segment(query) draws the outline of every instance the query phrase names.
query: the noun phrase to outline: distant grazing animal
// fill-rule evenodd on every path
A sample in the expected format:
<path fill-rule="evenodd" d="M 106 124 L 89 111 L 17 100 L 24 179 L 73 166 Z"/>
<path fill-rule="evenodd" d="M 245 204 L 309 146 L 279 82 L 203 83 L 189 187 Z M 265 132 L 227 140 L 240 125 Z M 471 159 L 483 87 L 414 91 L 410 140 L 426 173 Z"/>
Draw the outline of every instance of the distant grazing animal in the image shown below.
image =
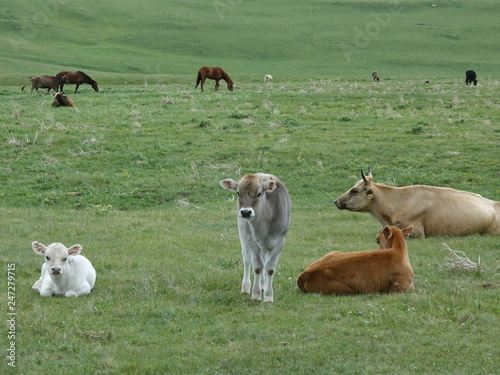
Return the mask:
<path fill-rule="evenodd" d="M 306 292 L 343 295 L 383 293 L 392 292 L 406 292 L 414 290 L 413 280 L 414 273 L 409 260 L 405 238 L 412 230 L 411 225 L 402 231 L 394 226 L 385 226 L 376 237 L 379 244 L 379 250 L 352 252 L 346 253 L 334 251 L 314 262 L 299 276 L 297 284 L 300 289 Z"/>
<path fill-rule="evenodd" d="M 226 81 L 229 91 L 233 91 L 233 82 L 229 76 L 222 68 L 218 67 L 206 67 L 206 66 L 199 69 L 195 89 L 196 89 L 201 82 L 200 88 L 202 93 L 204 91 L 203 86 L 204 83 L 207 78 L 217 81 L 216 82 L 214 91 L 217 91 L 219 87 L 219 81 L 222 80 Z"/>
<path fill-rule="evenodd" d="M 75 104 L 74 103 L 69 97 L 65 95 L 62 92 L 58 92 L 54 94 L 54 100 L 52 104 L 52 107 L 67 107 L 67 106 L 71 107 Z"/>
<path fill-rule="evenodd" d="M 268 74 L 266 74 L 264 78 L 264 82 L 266 83 L 270 83 L 274 80 L 273 79 L 272 75 Z"/>
<path fill-rule="evenodd" d="M 475 87 L 476 86 L 478 81 L 477 82 L 477 77 L 475 71 L 471 70 L 467 70 L 469 71 L 466 71 L 466 79 L 465 81 L 466 85 L 471 85 L 473 82 Z"/>
<path fill-rule="evenodd" d="M 48 297 L 54 295 L 63 295 L 66 297 L 76 297 L 90 293 L 91 290 L 94 286 L 96 278 L 96 273 L 91 263 L 87 258 L 80 254 L 82 246 L 78 244 L 72 246 L 68 249 L 62 243 L 53 243 L 47 247 L 36 241 L 32 241 L 32 247 L 36 254 L 41 255 L 45 257 L 45 262 L 42 266 L 41 276 L 39 280 L 35 282 L 32 288 L 39 291 L 42 297 Z"/>
<path fill-rule="evenodd" d="M 47 88 L 46 96 L 51 90 L 57 91 L 58 86 L 68 82 L 67 78 L 63 75 L 58 77 L 56 76 L 38 75 L 29 77 L 32 85 L 30 92 L 31 95 L 34 89 L 39 95 L 41 95 L 38 89 L 40 88 L 44 89 Z M 26 85 L 24 85 L 21 90 L 22 93 Z"/>
<path fill-rule="evenodd" d="M 241 291 L 242 294 L 249 294 L 251 288 L 250 267 L 253 266 L 254 280 L 252 292 L 252 300 L 261 301 L 263 289 L 264 302 L 273 302 L 273 291 L 272 284 L 277 262 L 285 242 L 285 237 L 288 231 L 291 214 L 291 201 L 287 189 L 275 175 L 258 173 L 243 176 L 238 182 L 228 178 L 221 181 L 221 187 L 238 192 L 238 226 L 244 265 L 244 274 Z"/>
<path fill-rule="evenodd" d="M 484 198 L 478 194 L 441 187 L 418 185 L 402 187 L 392 187 L 373 182 L 370 168 L 366 177 L 361 170 L 362 179 L 335 201 L 336 207 L 342 210 L 368 213 L 380 222 L 382 226 L 391 225 L 402 228 L 412 224 L 413 228 L 411 236 L 419 238 L 439 236 L 463 236 L 473 234 L 481 234 L 500 235 L 500 203 Z"/>
<path fill-rule="evenodd" d="M 64 83 L 76 84 L 75 92 L 76 94 L 78 89 L 81 84 L 87 84 L 91 85 L 95 92 L 99 91 L 98 87 L 97 82 L 93 80 L 90 76 L 81 71 L 72 72 L 64 71 L 59 73 L 55 76 L 66 76 L 68 81 L 63 83 L 59 85 L 59 91 L 63 91 Z"/>
<path fill-rule="evenodd" d="M 372 77 L 374 81 L 379 81 L 379 77 L 377 72 L 375 71 L 373 72 L 372 73 Z"/>

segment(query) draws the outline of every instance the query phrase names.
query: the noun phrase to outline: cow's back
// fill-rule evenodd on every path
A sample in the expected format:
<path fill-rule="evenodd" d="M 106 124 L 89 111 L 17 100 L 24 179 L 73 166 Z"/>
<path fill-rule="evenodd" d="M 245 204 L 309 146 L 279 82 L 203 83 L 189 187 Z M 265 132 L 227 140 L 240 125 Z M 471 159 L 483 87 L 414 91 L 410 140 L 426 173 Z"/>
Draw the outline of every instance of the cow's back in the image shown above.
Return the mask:
<path fill-rule="evenodd" d="M 72 259 L 71 268 L 69 274 L 73 280 L 86 280 L 92 289 L 95 284 L 96 276 L 96 272 L 90 261 L 85 256 L 81 255 L 77 255 L 69 258 Z"/>
<path fill-rule="evenodd" d="M 485 198 L 478 194 L 453 189 L 436 187 L 430 187 L 429 191 L 432 195 L 428 202 L 422 204 L 427 207 L 422 217 L 422 223 L 426 237 L 437 236 L 460 236 L 474 234 L 500 234 L 500 203 Z"/>

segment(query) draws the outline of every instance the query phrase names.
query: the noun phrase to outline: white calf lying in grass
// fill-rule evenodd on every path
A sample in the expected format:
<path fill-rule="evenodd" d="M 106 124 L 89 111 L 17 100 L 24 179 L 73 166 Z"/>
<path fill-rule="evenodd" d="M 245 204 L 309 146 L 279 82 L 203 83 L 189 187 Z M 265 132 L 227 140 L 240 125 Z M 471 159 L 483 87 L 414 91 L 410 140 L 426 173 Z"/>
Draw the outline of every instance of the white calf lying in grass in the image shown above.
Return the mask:
<path fill-rule="evenodd" d="M 33 250 L 39 255 L 45 255 L 45 262 L 42 266 L 41 276 L 39 280 L 35 282 L 32 288 L 39 291 L 41 296 L 45 297 L 59 294 L 68 297 L 76 297 L 90 293 L 95 283 L 96 273 L 91 263 L 87 258 L 80 254 L 82 246 L 78 244 L 74 245 L 68 249 L 62 243 L 53 243 L 47 247 L 35 240 L 32 244 Z"/>

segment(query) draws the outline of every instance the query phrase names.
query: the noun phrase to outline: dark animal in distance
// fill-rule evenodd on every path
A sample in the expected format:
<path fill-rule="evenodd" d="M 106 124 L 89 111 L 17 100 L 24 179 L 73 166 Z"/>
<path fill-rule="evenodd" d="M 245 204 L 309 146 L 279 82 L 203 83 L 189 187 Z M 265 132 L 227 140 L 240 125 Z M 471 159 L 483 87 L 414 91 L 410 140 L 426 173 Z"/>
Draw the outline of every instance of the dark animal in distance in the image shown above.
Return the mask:
<path fill-rule="evenodd" d="M 413 283 L 414 273 L 410 263 L 405 239 L 412 230 L 412 225 L 402 230 L 392 226 L 385 226 L 376 237 L 379 246 L 378 250 L 369 251 L 347 252 L 334 251 L 309 265 L 305 271 L 301 273 L 297 281 L 298 288 L 306 292 L 329 294 L 346 295 L 414 291 Z"/>
<path fill-rule="evenodd" d="M 466 72 L 466 79 L 465 81 L 466 85 L 471 85 L 473 82 L 475 87 L 476 86 L 478 81 L 477 80 L 477 76 L 474 70 L 469 70 L 467 71 Z"/>
<path fill-rule="evenodd" d="M 37 76 L 32 76 L 28 78 L 31 82 L 32 86 L 30 92 L 31 95 L 34 89 L 39 95 L 41 95 L 38 89 L 40 88 L 44 89 L 47 88 L 46 96 L 51 90 L 57 91 L 60 84 L 68 83 L 68 81 L 65 75 L 58 76 L 36 75 Z M 21 90 L 22 93 L 26 85 L 24 85 Z"/>
<path fill-rule="evenodd" d="M 81 84 L 87 84 L 91 85 L 95 92 L 99 92 L 98 86 L 96 81 L 82 71 L 71 72 L 67 71 L 62 71 L 57 74 L 56 77 L 63 76 L 67 76 L 67 82 L 63 82 L 59 87 L 58 91 L 63 91 L 64 83 L 76 84 L 75 92 L 76 94 L 78 89 Z"/>
<path fill-rule="evenodd" d="M 52 107 L 72 107 L 75 103 L 68 97 L 61 92 L 58 92 L 54 94 L 54 100 L 52 104 Z"/>
<path fill-rule="evenodd" d="M 336 207 L 342 210 L 368 213 L 372 216 L 383 226 L 389 225 L 403 228 L 413 224 L 412 237 L 423 238 L 438 236 L 464 236 L 474 234 L 500 235 L 500 203 L 483 197 L 481 195 L 449 188 L 423 185 L 416 185 L 400 187 L 393 187 L 374 182 L 369 168 L 367 177 L 361 172 L 362 179 L 335 201 Z"/>
<path fill-rule="evenodd" d="M 222 80 L 226 81 L 229 91 L 233 91 L 233 82 L 229 76 L 222 68 L 218 67 L 206 67 L 206 66 L 199 69 L 195 89 L 196 89 L 201 82 L 200 88 L 202 93 L 204 91 L 203 86 L 204 83 L 207 78 L 217 81 L 216 82 L 214 91 L 217 91 L 219 87 L 219 81 Z"/>
<path fill-rule="evenodd" d="M 379 81 L 379 77 L 377 72 L 375 71 L 373 72 L 372 73 L 372 77 L 374 81 Z"/>

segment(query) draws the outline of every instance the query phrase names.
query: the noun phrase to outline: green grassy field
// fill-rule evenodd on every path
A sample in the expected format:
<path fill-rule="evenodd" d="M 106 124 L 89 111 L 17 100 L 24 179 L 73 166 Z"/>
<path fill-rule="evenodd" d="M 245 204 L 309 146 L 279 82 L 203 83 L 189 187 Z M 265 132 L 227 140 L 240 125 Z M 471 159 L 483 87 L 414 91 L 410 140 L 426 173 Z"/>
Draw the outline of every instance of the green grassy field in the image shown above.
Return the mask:
<path fill-rule="evenodd" d="M 302 294 L 296 287 L 296 278 L 310 263 L 330 251 L 373 250 L 380 225 L 368 215 L 337 210 L 332 202 L 360 179 L 360 170 L 371 166 L 375 181 L 395 186 L 425 184 L 468 190 L 500 202 L 500 81 L 495 70 L 499 52 L 495 47 L 498 6 L 495 1 L 416 2 L 252 2 L 233 1 L 166 3 L 158 1 L 135 2 L 87 2 L 83 5 L 54 0 L 45 3 L 21 1 L 5 5 L 0 27 L 4 36 L 0 42 L 0 256 L 4 270 L 4 300 L 0 305 L 4 321 L 0 344 L 5 353 L 1 373 L 46 374 L 61 371 L 79 374 L 489 374 L 498 373 L 500 237 L 478 236 L 408 240 L 410 259 L 415 272 L 415 293 L 343 297 Z M 242 273 L 234 194 L 221 188 L 218 181 L 260 171 L 276 174 L 287 186 L 293 203 L 292 223 L 274 280 L 274 304 L 255 303 L 239 294 Z M 45 243 L 81 244 L 97 271 L 97 282 L 92 294 L 78 298 L 41 298 L 30 286 L 38 279 L 42 260 L 29 247 L 33 239 Z M 64 69 L 84 70 L 99 82 L 99 94 L 84 84 L 75 95 L 70 84 L 66 92 L 75 102 L 75 108 L 51 108 L 52 97 L 18 92 L 30 74 L 53 74 Z M 203 65 L 223 65 L 236 83 L 235 91 L 212 92 L 213 82 L 207 82 L 204 94 L 194 89 L 196 70 Z M 443 243 L 482 265 L 479 271 L 450 270 Z M 479 86 L 465 88 L 464 71 L 472 67 L 479 73 Z M 8 268 L 14 268 L 15 296 L 7 296 Z M 15 327 L 8 323 L 11 301 L 16 303 Z M 11 368 L 7 357 L 14 342 L 16 368 Z M 267 86 L 262 82 L 264 73 L 274 74 L 274 82 Z M 371 82 L 370 71 L 379 70 L 381 82 Z M 358 31 L 371 35 L 367 44 Z"/>
<path fill-rule="evenodd" d="M 181 85 L 109 86 L 100 94 L 87 87 L 75 96 L 76 108 L 50 108 L 50 96 L 20 96 L 14 88 L 3 89 L 0 108 L 2 128 L 0 209 L 3 217 L 0 235 L 4 265 L 16 265 L 17 341 L 17 367 L 22 374 L 40 374 L 71 368 L 77 373 L 134 374 L 341 373 L 374 374 L 392 373 L 463 374 L 495 373 L 497 367 L 499 320 L 498 295 L 499 237 L 435 238 L 409 241 L 410 258 L 416 274 L 416 290 L 412 294 L 347 297 L 305 295 L 296 290 L 296 277 L 307 265 L 331 250 L 352 251 L 374 249 L 379 224 L 367 215 L 338 211 L 332 203 L 359 178 L 359 170 L 371 165 L 375 180 L 398 186 L 419 183 L 446 186 L 472 191 L 499 201 L 498 80 L 473 88 L 448 80 L 427 84 L 409 81 L 371 82 L 367 81 L 299 80 L 272 84 L 254 83 L 244 90 L 199 93 Z M 242 273 L 233 194 L 220 188 L 219 180 L 257 171 L 273 172 L 286 183 L 293 201 L 292 226 L 275 276 L 275 304 L 253 303 L 239 292 Z M 42 260 L 29 249 L 31 241 L 80 243 L 98 271 L 97 285 L 91 295 L 77 299 L 43 298 L 29 288 L 38 277 Z M 481 272 L 449 271 L 443 243 L 482 264 Z M 7 300 L 1 307 L 7 313 Z"/>

